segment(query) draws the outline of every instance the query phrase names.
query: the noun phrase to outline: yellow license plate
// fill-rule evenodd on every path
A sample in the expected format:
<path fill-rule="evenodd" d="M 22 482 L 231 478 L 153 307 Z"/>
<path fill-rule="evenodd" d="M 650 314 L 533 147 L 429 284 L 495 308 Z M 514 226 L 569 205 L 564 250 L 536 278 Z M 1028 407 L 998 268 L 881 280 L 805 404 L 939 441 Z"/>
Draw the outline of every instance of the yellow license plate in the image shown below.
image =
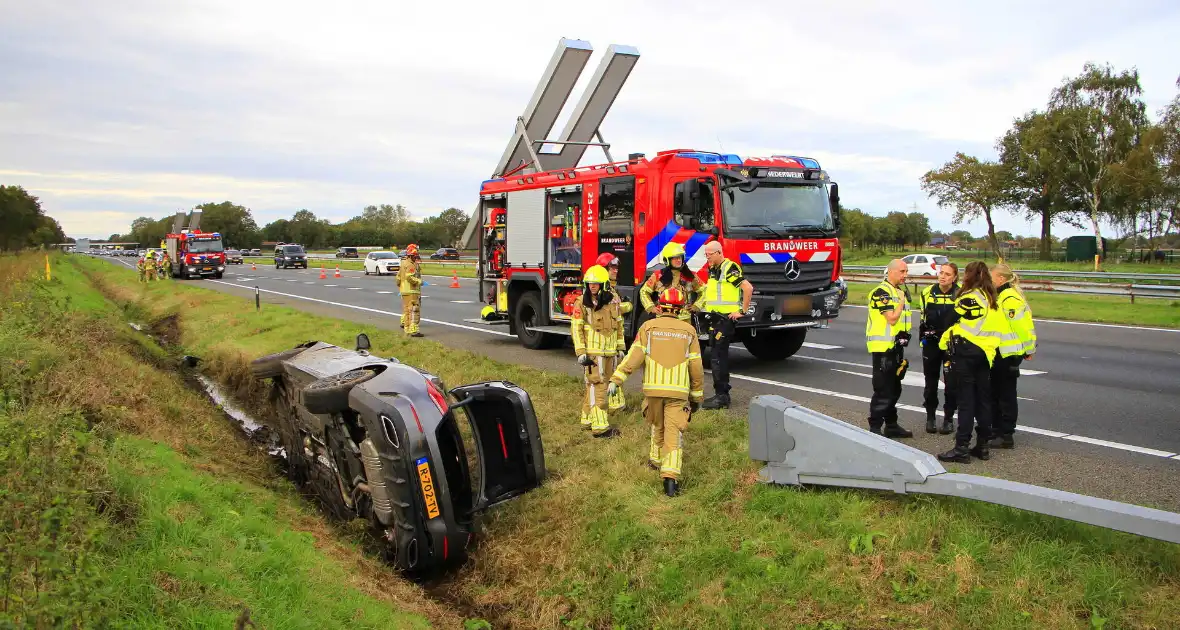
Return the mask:
<path fill-rule="evenodd" d="M 416 461 L 418 474 L 420 479 L 420 483 L 427 510 L 428 519 L 432 519 L 439 516 L 440 513 L 430 472 L 428 463 L 426 458 L 421 458 Z"/>

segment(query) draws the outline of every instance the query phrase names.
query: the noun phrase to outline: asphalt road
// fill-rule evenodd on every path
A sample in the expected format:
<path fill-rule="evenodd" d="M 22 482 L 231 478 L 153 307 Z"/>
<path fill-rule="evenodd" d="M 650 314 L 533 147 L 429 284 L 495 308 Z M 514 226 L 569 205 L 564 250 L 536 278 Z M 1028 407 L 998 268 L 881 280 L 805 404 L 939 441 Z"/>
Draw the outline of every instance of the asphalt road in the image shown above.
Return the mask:
<path fill-rule="evenodd" d="M 1039 350 L 1033 362 L 1025 362 L 1019 384 L 1021 423 L 1016 451 L 993 451 L 992 460 L 963 466 L 959 469 L 1180 511 L 1180 349 L 1180 331 L 1037 320 Z M 859 426 L 864 426 L 871 389 L 869 359 L 862 341 L 866 309 L 848 304 L 829 329 L 810 329 L 805 348 L 784 362 L 761 362 L 735 344 L 730 358 L 735 409 L 741 410 L 752 394 L 777 394 Z M 198 285 L 251 298 L 257 285 L 264 304 L 278 304 L 397 330 L 401 306 L 393 278 L 342 270 L 340 278 L 319 279 L 320 270 L 284 270 L 246 265 L 231 267 L 222 281 L 202 280 Z M 449 288 L 450 278 L 425 277 L 422 330 L 430 339 L 502 360 L 579 374 L 570 343 L 563 349 L 540 351 L 524 349 L 505 326 L 474 323 L 480 307 L 473 279 L 460 278 L 460 289 Z M 900 406 L 902 424 L 915 432 L 911 445 L 933 453 L 951 447 L 951 436 L 925 434 L 919 349 L 913 347 L 906 353 L 915 367 L 907 374 Z M 706 373 L 706 395 L 711 395 L 711 383 Z"/>

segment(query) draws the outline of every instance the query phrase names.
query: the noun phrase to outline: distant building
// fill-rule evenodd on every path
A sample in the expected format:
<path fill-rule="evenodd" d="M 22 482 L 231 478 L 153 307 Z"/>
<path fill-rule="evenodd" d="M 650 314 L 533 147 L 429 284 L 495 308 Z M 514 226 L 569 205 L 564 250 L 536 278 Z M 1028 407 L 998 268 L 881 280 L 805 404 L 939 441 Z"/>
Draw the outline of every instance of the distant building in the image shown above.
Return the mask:
<path fill-rule="evenodd" d="M 944 248 L 947 244 L 945 237 L 932 237 L 929 243 L 929 247 L 938 248 Z"/>

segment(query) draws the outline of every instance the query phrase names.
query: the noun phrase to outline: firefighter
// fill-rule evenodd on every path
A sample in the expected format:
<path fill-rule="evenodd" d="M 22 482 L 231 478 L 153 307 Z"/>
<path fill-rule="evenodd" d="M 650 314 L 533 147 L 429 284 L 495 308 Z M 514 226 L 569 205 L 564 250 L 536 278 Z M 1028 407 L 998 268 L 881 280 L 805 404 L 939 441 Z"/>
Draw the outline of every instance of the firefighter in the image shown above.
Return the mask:
<path fill-rule="evenodd" d="M 138 273 L 140 283 L 146 282 L 146 255 L 141 257 L 137 260 L 136 267 Z"/>
<path fill-rule="evenodd" d="M 172 268 L 171 259 L 166 253 L 162 253 L 160 259 L 160 279 L 164 279 L 170 277 Z"/>
<path fill-rule="evenodd" d="M 959 318 L 954 309 L 955 296 L 958 290 L 958 266 L 951 261 L 940 266 L 937 283 L 926 287 L 920 295 L 922 310 L 920 326 L 920 340 L 925 382 L 924 391 L 924 405 L 927 415 L 926 432 L 948 434 L 954 431 L 953 417 L 956 409 L 956 396 L 955 387 L 950 377 L 949 358 L 939 346 L 941 335 Z M 936 416 L 940 375 L 944 382 L 944 415 L 941 427 L 937 427 Z"/>
<path fill-rule="evenodd" d="M 144 260 L 144 271 L 147 282 L 151 282 L 157 279 L 157 270 L 155 255 L 155 251 L 148 251 Z"/>
<path fill-rule="evenodd" d="M 659 470 L 667 497 L 677 496 L 683 456 L 683 436 L 693 412 L 698 409 L 703 398 L 703 365 L 696 329 L 678 316 L 687 304 L 687 296 L 681 289 L 669 288 L 658 296 L 659 311 L 658 316 L 645 322 L 638 331 L 628 354 L 611 377 L 607 394 L 613 394 L 632 372 L 643 366 L 644 419 L 651 425 L 648 465 Z"/>
<path fill-rule="evenodd" d="M 619 260 L 614 254 L 608 253 L 602 253 L 596 260 L 595 264 L 608 269 L 610 283 L 606 287 L 614 293 L 614 300 L 620 307 L 623 314 L 630 313 L 633 309 L 633 304 L 628 300 L 622 297 L 616 289 L 620 265 Z"/>
<path fill-rule="evenodd" d="M 696 275 L 691 272 L 685 262 L 685 249 L 681 243 L 670 242 L 661 250 L 661 261 L 664 268 L 652 273 L 640 290 L 640 302 L 647 312 L 656 315 L 658 311 L 655 301 L 662 292 L 669 288 L 678 288 L 688 295 L 689 306 L 680 310 L 679 318 L 692 322 L 692 313 L 698 308 L 694 303 L 700 296 L 704 287 Z"/>
<path fill-rule="evenodd" d="M 729 346 L 736 333 L 735 323 L 749 307 L 753 292 L 753 286 L 744 276 L 738 264 L 724 257 L 721 244 L 717 241 L 710 241 L 703 246 L 709 268 L 706 288 L 697 299 L 696 307 L 703 311 L 708 323 L 708 330 L 711 353 L 710 365 L 715 395 L 704 402 L 703 408 L 708 409 L 728 408 L 730 401 L 730 392 L 728 357 Z"/>
<path fill-rule="evenodd" d="M 989 447 L 1011 449 L 1015 446 L 1013 436 L 1017 423 L 1018 413 L 1017 380 L 1020 374 L 1020 365 L 1025 360 L 1031 360 L 1036 351 L 1037 340 L 1031 310 L 1019 285 L 1019 278 L 1008 265 L 1001 263 L 991 267 L 990 275 L 996 289 L 998 307 L 1009 323 L 1009 335 L 1001 345 L 991 373 L 993 401 L 993 436 Z"/>
<path fill-rule="evenodd" d="M 885 279 L 870 293 L 865 333 L 868 352 L 872 355 L 872 380 L 873 394 L 870 402 L 868 423 L 870 431 L 891 438 L 911 438 L 913 433 L 899 425 L 896 406 L 902 390 L 902 381 L 908 368 L 908 363 L 904 357 L 904 349 L 910 339 L 911 321 L 906 296 L 901 287 L 908 273 L 908 266 L 902 259 L 894 259 L 888 265 Z"/>
<path fill-rule="evenodd" d="M 398 285 L 402 298 L 403 313 L 402 322 L 402 327 L 406 334 L 412 337 L 421 337 L 425 336 L 419 331 L 421 300 L 421 288 L 422 284 L 421 271 L 419 264 L 420 259 L 417 245 L 412 243 L 406 246 L 405 251 L 407 255 L 399 267 L 398 277 Z"/>
<path fill-rule="evenodd" d="M 997 309 L 997 295 L 986 264 L 979 260 L 966 265 L 962 285 L 955 300 L 955 309 L 960 317 L 941 337 L 939 346 L 950 353 L 952 377 L 958 388 L 958 424 L 954 448 L 937 455 L 938 460 L 965 463 L 970 462 L 971 455 L 986 461 L 990 458 L 989 447 L 993 417 L 993 411 L 990 373 L 998 350 L 1010 332 L 1008 321 Z M 973 427 L 976 433 L 976 447 L 970 447 Z"/>
<path fill-rule="evenodd" d="M 609 424 L 607 380 L 614 370 L 625 349 L 622 312 L 608 287 L 609 271 L 595 264 L 588 269 L 583 279 L 583 291 L 581 300 L 573 314 L 571 329 L 578 364 L 584 368 L 586 389 L 582 402 L 581 424 L 590 429 L 595 437 L 611 438 L 619 434 L 618 430 Z"/>

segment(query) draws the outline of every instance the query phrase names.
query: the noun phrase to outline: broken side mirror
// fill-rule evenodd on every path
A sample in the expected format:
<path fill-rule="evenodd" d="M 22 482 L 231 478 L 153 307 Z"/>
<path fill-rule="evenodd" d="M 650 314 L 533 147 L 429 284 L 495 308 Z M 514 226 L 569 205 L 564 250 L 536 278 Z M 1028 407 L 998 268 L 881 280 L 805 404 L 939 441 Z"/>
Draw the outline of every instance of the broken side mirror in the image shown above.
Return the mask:
<path fill-rule="evenodd" d="M 368 351 L 371 347 L 370 341 L 366 333 L 359 333 L 356 338 L 356 350 L 359 352 L 364 351 Z"/>

